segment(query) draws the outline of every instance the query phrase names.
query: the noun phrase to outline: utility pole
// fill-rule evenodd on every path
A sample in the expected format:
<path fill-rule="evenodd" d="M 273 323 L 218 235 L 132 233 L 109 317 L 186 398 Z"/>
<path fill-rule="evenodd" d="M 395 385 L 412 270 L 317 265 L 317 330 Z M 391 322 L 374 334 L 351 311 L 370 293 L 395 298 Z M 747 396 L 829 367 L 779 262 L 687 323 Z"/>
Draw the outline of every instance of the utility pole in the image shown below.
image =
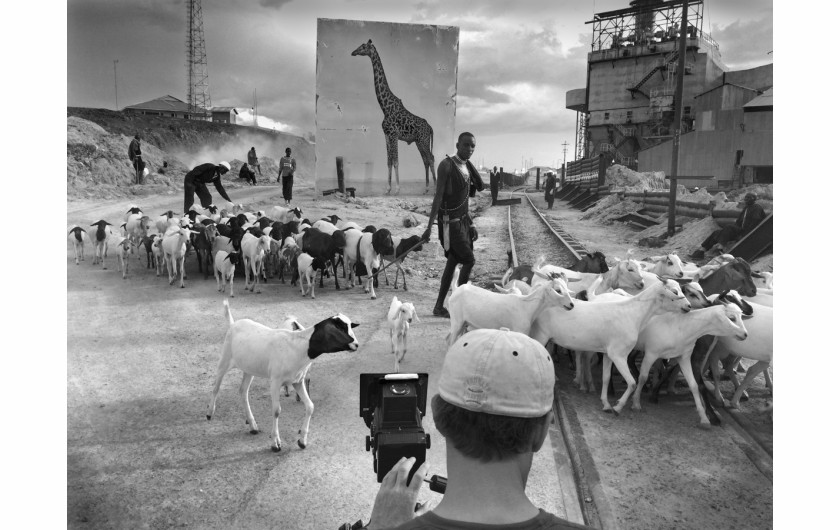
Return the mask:
<path fill-rule="evenodd" d="M 254 114 L 254 127 L 258 127 L 257 110 L 257 109 L 256 88 L 255 90 L 254 88 L 254 108 L 253 106 Z"/>
<path fill-rule="evenodd" d="M 118 101 L 117 88 L 117 66 L 118 60 L 113 60 L 114 65 L 114 69 L 115 91 L 115 111 L 119 111 Z"/>
<path fill-rule="evenodd" d="M 561 144 L 563 147 L 563 164 L 565 167 L 566 160 L 566 156 L 568 144 L 568 142 L 564 141 L 563 144 Z"/>
<path fill-rule="evenodd" d="M 674 103 L 675 107 L 674 128 L 670 182 L 667 236 L 672 236 L 675 232 L 676 199 L 678 182 L 679 152 L 683 110 L 682 105 L 685 64 L 686 37 L 689 0 L 683 0 L 680 34 L 678 68 Z"/>

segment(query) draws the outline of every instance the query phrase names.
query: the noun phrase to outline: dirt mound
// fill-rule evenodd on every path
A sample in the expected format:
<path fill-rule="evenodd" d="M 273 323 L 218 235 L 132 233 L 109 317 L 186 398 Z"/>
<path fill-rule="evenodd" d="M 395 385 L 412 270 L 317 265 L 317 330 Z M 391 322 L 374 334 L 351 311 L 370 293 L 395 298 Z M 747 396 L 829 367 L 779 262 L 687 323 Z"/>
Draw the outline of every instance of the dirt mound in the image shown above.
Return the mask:
<path fill-rule="evenodd" d="M 117 198 L 156 193 L 179 193 L 182 186 L 184 174 L 197 165 L 209 162 L 217 163 L 223 160 L 231 162 L 232 170 L 223 177 L 225 184 L 234 187 L 247 184 L 238 178 L 238 172 L 249 149 L 255 147 L 259 156 L 261 173 L 257 175 L 258 182 L 276 179 L 279 169 L 278 160 L 285 148 L 290 147 L 297 162 L 296 185 L 314 177 L 314 145 L 303 138 L 284 133 L 236 125 L 150 116 L 139 116 L 101 109 L 68 108 L 67 127 L 67 199 Z M 141 147 L 143 158 L 150 173 L 144 180 L 144 185 L 134 185 L 134 170 L 127 154 L 129 142 L 137 132 L 141 137 Z M 278 159 L 267 156 L 276 153 Z"/>
<path fill-rule="evenodd" d="M 624 188 L 628 191 L 634 191 L 667 189 L 668 187 L 664 172 L 660 171 L 656 172 L 638 172 L 621 165 L 615 164 L 607 168 L 606 173 L 606 184 L 613 188 Z"/>

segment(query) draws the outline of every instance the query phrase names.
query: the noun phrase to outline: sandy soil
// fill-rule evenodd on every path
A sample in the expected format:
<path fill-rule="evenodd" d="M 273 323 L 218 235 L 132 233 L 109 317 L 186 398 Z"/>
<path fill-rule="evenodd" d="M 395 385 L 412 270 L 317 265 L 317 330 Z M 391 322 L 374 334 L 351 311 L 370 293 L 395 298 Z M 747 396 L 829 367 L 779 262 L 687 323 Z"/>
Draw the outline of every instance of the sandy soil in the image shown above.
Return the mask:
<path fill-rule="evenodd" d="M 280 427 L 285 449 L 277 456 L 268 450 L 271 426 L 267 383 L 257 380 L 251 387 L 251 405 L 263 432 L 251 437 L 243 424 L 237 374 L 225 377 L 214 421 L 203 419 L 225 328 L 220 294 L 215 291 L 215 281 L 199 276 L 194 255 L 188 258 L 186 289 L 172 287 L 145 267 L 145 260 L 132 259 L 127 280 L 120 279 L 112 252 L 104 269 L 91 265 L 92 249 L 88 246 L 86 261 L 76 267 L 68 242 L 67 432 L 68 438 L 67 525 L 72 528 L 263 528 L 329 528 L 367 516 L 377 487 L 364 444 L 365 428 L 357 410 L 358 372 L 388 372 L 392 367 L 384 316 L 394 290 L 381 284 L 374 302 L 358 288 L 336 292 L 328 280 L 312 302 L 300 299 L 300 292 L 273 279 L 260 294 L 243 293 L 239 277 L 231 304 L 234 318 L 250 318 L 273 326 L 292 313 L 308 326 L 339 310 L 362 324 L 357 330 L 365 354 L 335 353 L 314 364 L 312 393 L 315 406 L 309 447 L 301 452 L 294 443 L 303 412 L 292 396 L 284 400 Z M 700 463 L 714 451 L 735 456 L 723 460 L 714 477 L 700 471 L 693 461 L 676 458 L 683 453 L 670 435 L 641 444 L 632 442 L 651 435 L 626 417 L 617 424 L 602 416 L 582 414 L 581 421 L 592 433 L 593 456 L 617 473 L 601 477 L 623 528 L 697 528 L 758 521 L 756 529 L 771 521 L 772 485 L 747 465 L 724 431 L 713 433 L 689 453 Z M 449 322 L 430 316 L 445 259 L 435 240 L 407 261 L 409 290 L 395 293 L 415 303 L 422 323 L 414 327 L 406 370 L 429 371 L 433 389 Z M 431 197 L 369 198 L 350 201 L 316 195 L 311 188 L 296 190 L 296 203 L 311 220 L 334 213 L 362 224 L 391 227 L 398 235 L 422 234 Z M 503 208 L 479 210 L 475 218 L 482 237 L 476 242 L 475 282 L 484 285 L 506 269 Z M 567 221 L 569 231 L 586 246 L 616 256 L 624 255 L 633 238 L 630 229 L 577 220 L 580 214 L 560 209 L 549 214 Z M 549 451 L 541 451 L 528 492 L 544 508 L 570 517 L 558 491 L 558 468 Z M 86 226 L 100 218 L 119 224 L 130 200 L 68 202 L 68 223 Z M 662 498 L 638 492 L 656 477 L 635 459 L 641 449 L 666 462 L 664 480 L 670 493 Z M 255 209 L 281 203 L 279 186 L 231 189 L 232 198 Z M 675 413 L 654 412 L 665 432 L 691 428 L 696 419 L 686 403 L 677 402 Z M 134 201 L 150 213 L 180 208 L 181 193 L 145 196 Z M 756 487 L 746 494 L 728 475 L 742 472 Z M 597 433 L 619 431 L 621 452 L 598 438 Z M 430 458 L 442 466 L 442 441 L 434 437 Z M 413 213 L 421 225 L 402 229 L 402 219 Z M 582 409 L 593 408 L 592 396 L 579 394 Z M 661 249 L 639 249 L 637 256 L 662 253 Z M 489 201 L 484 193 L 474 203 L 483 207 Z M 699 499 L 730 498 L 724 504 Z M 445 465 L 432 471 L 445 474 Z M 436 433 L 426 417 L 427 430 Z"/>

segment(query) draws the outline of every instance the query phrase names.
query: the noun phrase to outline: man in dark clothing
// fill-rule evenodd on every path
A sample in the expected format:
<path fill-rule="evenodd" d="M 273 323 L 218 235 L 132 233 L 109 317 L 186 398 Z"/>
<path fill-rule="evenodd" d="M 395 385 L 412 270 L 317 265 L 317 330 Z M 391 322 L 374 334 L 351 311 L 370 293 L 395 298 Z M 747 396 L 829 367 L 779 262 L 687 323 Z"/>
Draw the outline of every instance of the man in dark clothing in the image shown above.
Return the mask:
<path fill-rule="evenodd" d="M 441 284 L 437 301 L 433 310 L 435 316 L 449 317 L 448 311 L 442 306 L 452 281 L 455 268 L 459 262 L 462 266 L 458 280 L 458 286 L 466 282 L 475 263 L 473 252 L 473 241 L 479 237 L 469 215 L 469 197 L 475 197 L 475 192 L 484 190 L 484 184 L 478 172 L 469 160 L 475 148 L 475 136 L 465 131 L 459 135 L 456 146 L 457 155 L 443 159 L 437 169 L 437 187 L 430 214 L 428 226 L 422 237 L 424 241 L 429 241 L 432 227 L 436 219 L 438 224 L 438 235 L 447 260 L 441 279 Z"/>
<path fill-rule="evenodd" d="M 726 226 L 712 233 L 701 245 L 704 250 L 708 251 L 714 246 L 723 251 L 724 246 L 731 241 L 736 240 L 752 231 L 764 219 L 766 215 L 762 207 L 756 203 L 756 195 L 752 192 L 748 192 L 744 197 L 745 206 L 734 224 Z M 694 252 L 699 256 L 700 251 Z"/>
<path fill-rule="evenodd" d="M 255 167 L 261 176 L 261 170 L 258 157 L 253 146 L 247 154 L 248 163 L 252 168 Z"/>
<path fill-rule="evenodd" d="M 184 180 L 184 213 L 188 213 L 194 202 L 194 195 L 198 194 L 200 202 L 204 209 L 212 205 L 212 197 L 206 185 L 212 182 L 221 196 L 229 202 L 233 202 L 225 191 L 221 181 L 221 176 L 230 170 L 230 166 L 228 162 L 224 161 L 217 165 L 211 163 L 207 163 L 197 166 L 187 173 Z"/>
<path fill-rule="evenodd" d="M 129 146 L 129 157 L 135 170 L 135 184 L 141 184 L 141 177 L 143 169 L 145 169 L 145 164 L 142 160 L 140 145 L 140 137 L 138 132 L 134 137 Z"/>
<path fill-rule="evenodd" d="M 255 185 L 256 183 L 255 173 L 247 163 L 243 163 L 240 170 L 239 174 L 239 178 L 244 179 L 251 185 Z"/>
<path fill-rule="evenodd" d="M 550 209 L 553 207 L 556 179 L 555 174 L 549 171 L 546 175 L 546 179 L 544 183 L 544 197 L 547 203 L 547 208 Z"/>
<path fill-rule="evenodd" d="M 280 168 L 278 176 L 278 182 L 282 177 L 282 191 L 286 206 L 290 205 L 292 198 L 293 179 L 296 168 L 296 163 L 295 159 L 291 157 L 291 149 L 287 147 L 285 150 L 285 156 L 280 159 Z"/>
<path fill-rule="evenodd" d="M 495 165 L 490 173 L 490 184 L 492 204 L 490 205 L 496 205 L 499 188 L 500 174 L 497 169 Z"/>

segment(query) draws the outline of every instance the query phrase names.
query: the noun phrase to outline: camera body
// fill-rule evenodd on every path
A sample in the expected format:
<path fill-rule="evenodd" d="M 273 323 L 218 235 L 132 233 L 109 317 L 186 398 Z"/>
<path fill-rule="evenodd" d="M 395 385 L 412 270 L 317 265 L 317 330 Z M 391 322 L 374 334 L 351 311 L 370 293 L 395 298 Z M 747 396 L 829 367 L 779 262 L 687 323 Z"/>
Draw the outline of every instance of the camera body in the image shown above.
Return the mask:
<path fill-rule="evenodd" d="M 360 415 L 372 432 L 366 438 L 366 449 L 373 452 L 373 462 L 374 470 L 377 474 L 377 481 L 381 483 L 383 478 L 402 457 L 415 457 L 416 461 L 409 474 L 408 481 L 410 481 L 414 473 L 425 460 L 426 449 L 430 447 L 430 437 L 423 429 L 422 418 L 425 414 L 428 384 L 428 374 L 360 374 Z"/>

